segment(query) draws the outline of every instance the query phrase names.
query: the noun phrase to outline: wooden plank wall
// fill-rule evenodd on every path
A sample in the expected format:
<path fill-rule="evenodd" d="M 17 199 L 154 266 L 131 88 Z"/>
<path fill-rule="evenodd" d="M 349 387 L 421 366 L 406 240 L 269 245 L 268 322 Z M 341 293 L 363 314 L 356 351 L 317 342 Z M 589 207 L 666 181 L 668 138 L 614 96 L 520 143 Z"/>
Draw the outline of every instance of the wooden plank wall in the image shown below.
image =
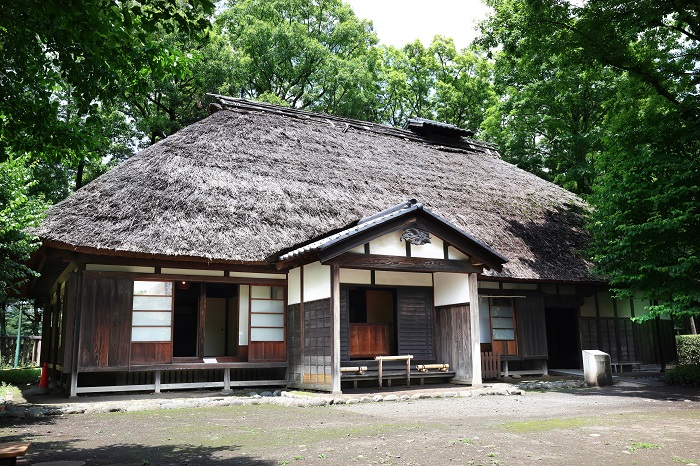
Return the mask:
<path fill-rule="evenodd" d="M 435 356 L 437 362 L 450 364 L 450 369 L 455 371 L 455 378 L 467 382 L 472 382 L 472 356 L 471 347 L 470 312 L 469 304 L 464 305 L 440 306 L 435 308 Z"/>
<path fill-rule="evenodd" d="M 433 299 L 432 288 L 422 287 L 398 287 L 397 292 L 397 317 L 398 339 L 398 354 L 412 354 L 416 360 L 435 360 L 433 334 Z"/>
<path fill-rule="evenodd" d="M 340 349 L 341 361 L 350 361 L 349 316 L 349 286 L 340 284 Z"/>
<path fill-rule="evenodd" d="M 66 281 L 64 315 L 65 335 L 63 346 L 64 350 L 62 358 L 63 362 L 62 364 L 64 373 L 70 373 L 72 369 L 72 363 L 74 351 L 75 316 L 79 300 L 78 295 L 78 285 L 79 277 L 77 273 L 71 273 L 68 280 Z"/>
<path fill-rule="evenodd" d="M 518 356 L 526 358 L 538 357 L 547 358 L 548 353 L 544 304 L 544 299 L 541 297 L 527 297 L 526 299 L 515 299 L 515 311 L 518 351 Z"/>
<path fill-rule="evenodd" d="M 303 381 L 302 323 L 301 314 L 301 304 L 287 305 L 287 350 L 288 372 L 288 382 L 295 383 L 302 383 Z"/>
<path fill-rule="evenodd" d="M 303 356 L 304 370 L 304 378 L 303 383 L 312 384 L 332 384 L 331 349 L 332 348 L 331 309 L 330 299 L 322 299 L 304 303 L 304 352 Z"/>
<path fill-rule="evenodd" d="M 127 368 L 129 364 L 130 343 L 131 335 L 131 316 L 133 285 L 132 280 L 120 278 L 100 278 L 84 275 L 81 300 L 79 368 Z"/>

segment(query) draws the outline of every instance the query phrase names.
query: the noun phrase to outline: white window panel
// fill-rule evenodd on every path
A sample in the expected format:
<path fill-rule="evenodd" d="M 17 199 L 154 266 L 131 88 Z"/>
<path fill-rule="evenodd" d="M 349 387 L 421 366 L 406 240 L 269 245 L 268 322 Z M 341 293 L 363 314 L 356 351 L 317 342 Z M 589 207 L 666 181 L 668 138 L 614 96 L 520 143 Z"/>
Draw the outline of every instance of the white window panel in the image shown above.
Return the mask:
<path fill-rule="evenodd" d="M 133 310 L 156 311 L 168 311 L 172 310 L 172 297 L 137 296 L 133 296 Z"/>
<path fill-rule="evenodd" d="M 513 323 L 513 319 L 509 317 L 503 317 L 499 318 L 495 317 L 492 320 L 492 324 L 495 330 L 496 329 L 511 329 L 514 327 Z"/>
<path fill-rule="evenodd" d="M 284 314 L 251 314 L 251 327 L 284 327 Z"/>
<path fill-rule="evenodd" d="M 172 282 L 143 281 L 134 281 L 134 295 L 149 295 L 172 296 Z"/>
<path fill-rule="evenodd" d="M 171 338 L 171 327 L 133 327 L 131 339 L 132 342 L 168 342 Z"/>
<path fill-rule="evenodd" d="M 284 328 L 251 328 L 251 341 L 284 341 Z"/>
<path fill-rule="evenodd" d="M 251 313 L 278 313 L 282 314 L 284 311 L 284 301 L 270 300 L 257 300 L 253 299 L 251 302 Z"/>
<path fill-rule="evenodd" d="M 513 329 L 494 329 L 493 332 L 493 339 L 496 340 L 514 340 L 515 338 Z"/>
<path fill-rule="evenodd" d="M 256 299 L 272 299 L 272 286 L 251 286 L 251 298 Z"/>
<path fill-rule="evenodd" d="M 144 312 L 138 311 L 133 313 L 132 324 L 134 326 L 170 326 L 172 319 L 172 313 L 168 311 L 166 312 Z"/>

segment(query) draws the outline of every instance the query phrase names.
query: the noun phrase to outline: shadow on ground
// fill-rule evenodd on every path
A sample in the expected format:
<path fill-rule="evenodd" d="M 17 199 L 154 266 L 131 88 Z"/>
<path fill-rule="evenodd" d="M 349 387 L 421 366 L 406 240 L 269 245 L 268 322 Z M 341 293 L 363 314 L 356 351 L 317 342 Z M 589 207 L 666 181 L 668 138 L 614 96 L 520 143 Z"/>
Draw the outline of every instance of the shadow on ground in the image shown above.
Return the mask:
<path fill-rule="evenodd" d="M 52 422 L 50 418 L 40 420 L 17 419 L 12 422 L 8 419 L 2 420 L 1 426 L 6 427 L 14 425 L 21 431 L 14 435 L 8 435 L 3 438 L 3 442 L 31 442 L 32 444 L 26 457 L 32 464 L 67 461 L 74 462 L 79 461 L 89 465 L 155 466 L 160 465 L 176 466 L 185 465 L 221 465 L 266 466 L 278 465 L 278 462 L 259 459 L 242 453 L 240 445 L 229 445 L 221 447 L 182 445 L 161 445 L 155 446 L 125 443 L 87 447 L 84 439 L 72 438 L 62 438 L 54 440 L 48 440 L 46 435 L 27 435 L 25 427 L 40 425 L 50 426 Z"/>

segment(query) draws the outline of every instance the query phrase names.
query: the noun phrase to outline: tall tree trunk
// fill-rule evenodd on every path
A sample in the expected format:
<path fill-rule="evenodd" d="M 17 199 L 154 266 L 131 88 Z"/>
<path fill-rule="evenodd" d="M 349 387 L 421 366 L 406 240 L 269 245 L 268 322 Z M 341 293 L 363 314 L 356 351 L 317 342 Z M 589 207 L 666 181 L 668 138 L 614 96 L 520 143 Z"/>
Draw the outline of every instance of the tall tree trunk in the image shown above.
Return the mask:
<path fill-rule="evenodd" d="M 85 162 L 85 158 L 81 158 L 77 168 L 75 180 L 75 188 L 76 190 L 80 189 L 83 185 L 83 177 Z"/>
<path fill-rule="evenodd" d="M 692 335 L 696 335 L 697 333 L 694 317 L 692 316 L 689 317 L 690 328 L 690 332 Z"/>

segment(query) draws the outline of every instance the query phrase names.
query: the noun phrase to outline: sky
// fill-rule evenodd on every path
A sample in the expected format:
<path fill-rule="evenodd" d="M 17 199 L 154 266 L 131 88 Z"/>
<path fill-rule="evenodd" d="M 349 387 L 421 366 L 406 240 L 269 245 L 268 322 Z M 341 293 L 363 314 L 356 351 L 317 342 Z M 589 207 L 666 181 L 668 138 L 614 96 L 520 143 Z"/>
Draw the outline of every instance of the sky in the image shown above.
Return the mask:
<path fill-rule="evenodd" d="M 357 16 L 372 21 L 376 32 L 382 44 L 400 47 L 419 38 L 426 46 L 430 44 L 434 35 L 439 34 L 453 38 L 457 49 L 465 48 L 477 34 L 475 30 L 476 22 L 486 18 L 489 8 L 479 0 L 344 0 L 344 2 L 350 4 Z"/>

